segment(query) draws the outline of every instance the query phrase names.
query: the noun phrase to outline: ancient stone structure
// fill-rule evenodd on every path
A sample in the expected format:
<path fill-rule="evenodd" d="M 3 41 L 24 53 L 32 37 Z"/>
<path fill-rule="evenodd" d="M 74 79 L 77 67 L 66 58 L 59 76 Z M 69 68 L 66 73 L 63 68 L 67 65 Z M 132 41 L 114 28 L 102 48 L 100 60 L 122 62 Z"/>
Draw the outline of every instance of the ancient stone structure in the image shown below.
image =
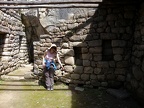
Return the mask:
<path fill-rule="evenodd" d="M 17 18 L 11 15 L 10 13 L 17 13 L 14 11 L 8 10 L 10 11 L 0 11 L 0 25 L 1 23 L 0 30 L 0 74 L 6 74 L 10 72 L 11 72 L 24 64 L 28 63 L 28 59 L 27 48 L 26 39 L 24 30 L 24 26 L 21 21 Z"/>
<path fill-rule="evenodd" d="M 68 20 L 62 20 L 62 19 L 57 22 L 51 24 L 47 18 L 52 16 L 46 16 L 47 9 L 39 9 L 40 15 L 45 15 L 40 17 L 39 22 L 37 16 L 33 17 L 29 15 L 26 20 L 30 19 L 29 23 L 25 24 L 27 39 L 25 36 L 22 26 L 21 22 L 14 18 L 6 14 L 3 15 L 1 24 L 4 26 L 7 18 L 12 18 L 12 24 L 8 23 L 8 28 L 3 27 L 2 32 L 2 39 L 5 40 L 5 47 L 2 47 L 3 50 L 0 50 L 1 54 L 1 59 L 2 63 L 0 63 L 1 74 L 9 72 L 18 67 L 20 64 L 27 63 L 27 58 L 28 56 L 26 50 L 26 41 L 31 36 L 39 38 L 31 41 L 33 45 L 34 49 L 34 72 L 39 72 L 40 74 L 43 70 L 42 63 L 42 58 L 44 51 L 52 44 L 50 43 L 55 43 L 58 47 L 58 51 L 61 57 L 62 62 L 65 68 L 65 72 L 62 72 L 58 69 L 56 73 L 60 80 L 71 85 L 81 85 L 81 86 L 94 88 L 95 87 L 115 87 L 113 88 L 125 87 L 126 88 L 141 99 L 144 99 L 144 58 L 143 60 L 144 52 L 144 37 L 144 23 L 144 13 L 143 15 L 144 7 L 143 9 L 144 3 L 142 2 L 137 2 L 137 4 L 133 4 L 129 3 L 123 5 L 111 3 L 110 5 L 105 5 L 101 4 L 98 8 L 89 10 L 82 13 L 75 14 L 73 13 L 69 14 Z M 11 48 L 7 45 L 12 45 Z M 13 53 L 9 53 L 10 50 Z M 7 68 L 11 66 L 13 68 Z M 27 34 L 29 32 L 30 30 L 30 34 Z M 0 41 L 2 45 L 3 42 Z M 12 43 L 10 44 L 10 40 Z"/>
<path fill-rule="evenodd" d="M 42 56 L 44 51 L 49 47 L 51 43 L 55 43 L 59 48 L 59 52 L 65 68 L 66 70 L 61 80 L 69 84 L 82 85 L 85 87 L 122 87 L 122 86 L 127 88 L 135 94 L 143 98 L 144 92 L 144 80 L 143 57 L 143 13 L 143 5 L 130 5 L 120 6 L 119 5 L 112 7 L 106 6 L 93 10 L 88 11 L 86 14 L 79 14 L 71 15 L 70 20 L 61 20 L 55 25 L 50 27 L 47 30 L 49 34 L 43 35 L 40 36 L 40 41 L 34 42 L 34 48 L 35 70 L 41 72 L 42 70 Z"/>

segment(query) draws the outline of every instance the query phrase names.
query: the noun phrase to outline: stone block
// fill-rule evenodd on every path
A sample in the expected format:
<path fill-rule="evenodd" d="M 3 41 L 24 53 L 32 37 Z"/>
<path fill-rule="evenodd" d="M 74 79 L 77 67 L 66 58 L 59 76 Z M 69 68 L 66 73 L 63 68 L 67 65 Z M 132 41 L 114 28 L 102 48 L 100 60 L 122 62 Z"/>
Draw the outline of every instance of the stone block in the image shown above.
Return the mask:
<path fill-rule="evenodd" d="M 92 53 L 97 54 L 98 52 L 98 54 L 101 53 L 102 53 L 102 47 L 96 47 L 92 48 L 89 48 L 89 52 Z"/>
<path fill-rule="evenodd" d="M 93 68 L 91 67 L 84 67 L 84 73 L 93 73 Z"/>
<path fill-rule="evenodd" d="M 95 54 L 93 55 L 94 57 L 94 61 L 101 61 L 102 59 L 102 55 L 100 54 Z"/>
<path fill-rule="evenodd" d="M 121 61 L 122 60 L 122 56 L 120 55 L 114 55 L 114 60 L 117 61 Z"/>
<path fill-rule="evenodd" d="M 108 83 L 106 82 L 101 82 L 101 86 L 103 87 L 107 87 L 108 85 Z"/>
<path fill-rule="evenodd" d="M 113 54 L 119 54 L 117 55 L 122 54 L 123 54 L 124 50 L 123 48 L 113 48 Z"/>
<path fill-rule="evenodd" d="M 100 40 L 95 40 L 93 41 L 89 41 L 88 45 L 91 47 L 95 47 L 100 46 L 102 45 L 102 41 Z"/>
<path fill-rule="evenodd" d="M 74 69 L 74 73 L 83 73 L 84 69 L 83 71 L 83 66 L 75 66 Z"/>
<path fill-rule="evenodd" d="M 66 65 L 67 64 L 68 64 L 73 66 L 75 62 L 74 59 L 74 57 L 69 56 L 65 56 L 64 60 L 66 61 L 64 61 Z"/>
<path fill-rule="evenodd" d="M 125 47 L 126 45 L 126 41 L 122 40 L 112 40 L 112 47 Z"/>
<path fill-rule="evenodd" d="M 115 61 L 109 61 L 109 66 L 111 67 L 115 67 Z"/>
<path fill-rule="evenodd" d="M 100 74 L 101 72 L 101 68 L 94 68 L 94 73 L 96 74 Z"/>
<path fill-rule="evenodd" d="M 106 77 L 107 80 L 114 80 L 115 79 L 115 75 L 113 74 L 108 74 Z"/>
<path fill-rule="evenodd" d="M 139 85 L 138 81 L 134 79 L 133 78 L 130 82 L 131 85 L 133 89 L 137 89 Z"/>
<path fill-rule="evenodd" d="M 105 81 L 105 75 L 97 75 L 98 82 L 99 81 Z"/>
<path fill-rule="evenodd" d="M 74 50 L 72 49 L 63 49 L 61 50 L 62 54 L 70 56 L 74 56 Z"/>
<path fill-rule="evenodd" d="M 70 42 L 70 46 L 73 47 L 87 47 L 87 43 L 83 42 Z"/>
<path fill-rule="evenodd" d="M 91 17 L 94 15 L 96 10 L 91 10 L 88 12 L 88 16 Z"/>
<path fill-rule="evenodd" d="M 116 67 L 120 68 L 124 68 L 128 67 L 129 63 L 126 61 L 121 61 L 116 63 Z"/>
<path fill-rule="evenodd" d="M 136 79 L 136 80 L 140 80 L 143 76 L 143 73 L 139 67 L 135 66 L 132 67 L 132 72 L 134 76 Z"/>
<path fill-rule="evenodd" d="M 74 71 L 72 70 L 74 70 L 72 66 L 68 65 L 64 66 L 66 72 L 70 72 L 70 73 Z"/>
<path fill-rule="evenodd" d="M 81 48 L 81 51 L 83 54 L 88 52 L 88 48 Z"/>
<path fill-rule="evenodd" d="M 88 74 L 82 74 L 81 77 L 81 79 L 85 81 L 90 80 L 90 75 Z"/>
<path fill-rule="evenodd" d="M 67 43 L 62 43 L 62 46 L 60 47 L 65 48 L 69 48 L 69 44 Z"/>
<path fill-rule="evenodd" d="M 97 79 L 97 76 L 93 74 L 91 74 L 90 77 L 90 79 L 94 80 Z"/>
<path fill-rule="evenodd" d="M 122 75 L 118 75 L 117 80 L 119 81 L 123 81 L 123 83 L 126 79 L 126 77 Z"/>
<path fill-rule="evenodd" d="M 118 75 L 125 75 L 127 73 L 127 69 L 125 68 L 116 68 L 114 73 Z"/>
<path fill-rule="evenodd" d="M 98 87 L 102 84 L 97 80 L 91 80 L 91 84 L 94 86 Z"/>
<path fill-rule="evenodd" d="M 83 60 L 83 66 L 90 66 L 90 61 L 88 60 Z"/>
<path fill-rule="evenodd" d="M 92 54 L 82 54 L 82 59 L 87 60 L 91 60 L 92 58 Z"/>
<path fill-rule="evenodd" d="M 97 67 L 100 68 L 108 68 L 109 67 L 109 63 L 104 61 L 101 61 L 97 62 Z"/>
<path fill-rule="evenodd" d="M 75 80 L 78 80 L 80 77 L 80 75 L 78 74 L 71 74 L 71 78 Z"/>

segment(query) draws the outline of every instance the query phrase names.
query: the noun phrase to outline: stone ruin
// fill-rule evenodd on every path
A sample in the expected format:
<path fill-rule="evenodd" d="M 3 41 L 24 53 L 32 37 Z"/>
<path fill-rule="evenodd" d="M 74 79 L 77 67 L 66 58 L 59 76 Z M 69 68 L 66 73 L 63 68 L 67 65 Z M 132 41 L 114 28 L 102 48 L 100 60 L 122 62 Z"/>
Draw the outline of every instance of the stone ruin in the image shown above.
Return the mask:
<path fill-rule="evenodd" d="M 144 20 L 144 3 L 140 1 L 137 5 L 131 4 L 122 6 L 113 4 L 110 6 L 108 5 L 100 6 L 100 8 L 92 9 L 85 11 L 85 13 L 69 14 L 69 18 L 66 20 L 60 20 L 50 25 L 45 15 L 40 19 L 29 16 L 24 20 L 24 16 L 22 17 L 23 21 L 23 25 L 21 21 L 9 15 L 5 12 L 1 11 L 1 19 L 0 24 L 3 26 L 1 32 L 1 37 L 0 45 L 1 43 L 0 58 L 1 56 L 0 68 L 1 74 L 5 74 L 10 72 L 22 65 L 28 63 L 30 58 L 29 59 L 31 53 L 29 53 L 27 45 L 29 45 L 28 42 L 32 43 L 33 47 L 33 56 L 34 72 L 38 73 L 42 73 L 43 70 L 42 65 L 42 57 L 45 50 L 53 43 L 57 44 L 61 60 L 64 66 L 65 70 L 64 72 L 59 69 L 55 72 L 60 80 L 70 85 L 76 85 L 93 88 L 98 87 L 104 87 L 117 88 L 124 87 L 135 95 L 140 99 L 144 99 L 144 41 L 144 24 L 143 26 Z M 39 14 L 43 15 L 46 10 L 41 10 Z M 31 18 L 34 20 L 29 20 L 29 23 L 27 18 Z M 24 24 L 26 28 L 24 32 L 24 30 Z M 31 34 L 27 34 L 29 30 Z M 28 40 L 32 39 L 33 41 Z"/>

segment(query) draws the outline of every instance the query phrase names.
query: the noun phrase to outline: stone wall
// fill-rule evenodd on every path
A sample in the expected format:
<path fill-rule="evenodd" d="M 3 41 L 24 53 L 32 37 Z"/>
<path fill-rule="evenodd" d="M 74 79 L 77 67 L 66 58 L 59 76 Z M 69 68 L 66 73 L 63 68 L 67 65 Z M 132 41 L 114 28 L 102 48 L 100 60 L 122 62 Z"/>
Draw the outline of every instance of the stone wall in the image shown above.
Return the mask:
<path fill-rule="evenodd" d="M 24 31 L 24 27 L 20 20 L 10 14 L 11 13 L 15 14 L 15 16 L 17 16 L 15 11 L 10 10 L 8 11 L 5 10 L 4 12 L 2 11 L 0 11 L 0 22 L 1 28 L 5 28 L 4 30 L 0 30 L 0 74 L 6 74 L 16 69 L 23 64 L 28 63 L 28 59 L 27 50 L 26 40 Z"/>
<path fill-rule="evenodd" d="M 67 79 L 66 82 L 71 84 L 82 85 L 86 87 L 100 87 L 98 86 L 107 87 L 118 87 L 122 86 L 126 80 L 126 74 L 131 71 L 130 67 L 130 63 L 133 40 L 133 35 L 136 16 L 137 11 L 135 6 L 115 6 L 113 7 L 105 7 L 96 9 L 90 11 L 85 14 L 76 14 L 72 16 L 69 20 L 61 20 L 49 31 L 49 35 L 41 35 L 40 41 L 34 42 L 35 70 L 42 72 L 42 56 L 44 51 L 49 47 L 51 43 L 56 43 L 59 48 L 59 52 L 61 56 L 62 61 L 66 70 L 66 74 L 65 72 L 62 77 Z"/>
<path fill-rule="evenodd" d="M 144 3 L 142 3 L 140 7 L 140 9 L 138 13 L 137 13 L 139 16 L 137 20 L 136 19 L 136 24 L 135 28 L 133 45 L 132 50 L 131 66 L 132 68 L 130 72 L 128 74 L 127 72 L 127 77 L 126 82 L 127 80 L 126 86 L 128 90 L 132 91 L 134 95 L 137 95 L 141 100 L 143 104 L 144 96 Z"/>

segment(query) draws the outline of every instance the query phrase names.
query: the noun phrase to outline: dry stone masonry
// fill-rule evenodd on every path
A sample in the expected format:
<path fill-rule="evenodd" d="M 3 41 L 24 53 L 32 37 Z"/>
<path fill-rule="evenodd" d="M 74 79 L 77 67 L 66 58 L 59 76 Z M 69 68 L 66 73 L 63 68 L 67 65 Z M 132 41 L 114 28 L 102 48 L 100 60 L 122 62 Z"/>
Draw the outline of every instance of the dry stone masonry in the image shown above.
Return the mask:
<path fill-rule="evenodd" d="M 133 38 L 131 37 L 133 34 L 133 27 L 135 18 L 136 8 L 126 7 L 118 7 L 116 8 L 101 8 L 96 10 L 92 10 L 84 14 L 78 14 L 74 15 L 68 20 L 61 20 L 49 31 L 49 35 L 41 35 L 39 42 L 34 43 L 35 48 L 34 53 L 35 51 L 35 65 L 40 72 L 42 69 L 42 56 L 44 51 L 49 47 L 51 43 L 56 43 L 59 47 L 59 51 L 62 57 L 63 63 L 67 73 L 65 77 L 67 78 L 70 84 L 74 84 L 83 85 L 87 87 L 96 87 L 100 86 L 107 87 L 113 87 L 122 86 L 126 80 L 126 74 L 130 69 L 130 63 L 131 53 Z"/>
<path fill-rule="evenodd" d="M 10 72 L 11 72 L 16 69 L 23 64 L 28 63 L 27 47 L 26 42 L 25 33 L 23 29 L 24 29 L 24 25 L 22 24 L 20 20 L 10 15 L 9 12 L 12 12 L 17 13 L 14 11 L 8 10 L 10 11 L 0 11 L 0 22 L 1 26 L 0 31 L 0 63 L 0 74 L 6 74 Z"/>
<path fill-rule="evenodd" d="M 129 90 L 140 97 L 142 100 L 144 96 L 144 80 L 143 57 L 144 53 L 143 52 L 143 20 L 143 4 L 140 11 L 135 4 L 135 6 L 128 5 L 130 6 L 124 6 L 104 7 L 88 11 L 87 13 L 75 14 L 71 14 L 68 20 L 59 20 L 59 22 L 54 25 L 45 27 L 49 34 L 43 35 L 40 36 L 40 41 L 35 41 L 34 44 L 34 65 L 35 71 L 42 72 L 42 60 L 43 52 L 49 47 L 51 43 L 57 44 L 59 53 L 61 57 L 61 59 L 66 71 L 62 74 L 58 69 L 56 74 L 60 76 L 62 82 L 68 83 L 71 85 L 82 85 L 85 87 L 112 87 L 116 88 L 124 86 Z"/>
<path fill-rule="evenodd" d="M 58 69 L 56 73 L 58 79 L 72 86 L 78 85 L 80 86 L 93 88 L 98 87 L 110 87 L 114 88 L 125 87 L 134 94 L 138 96 L 139 98 L 144 100 L 144 57 L 144 14 L 144 4 L 143 2 L 135 4 L 129 3 L 125 5 L 115 4 L 111 3 L 110 5 L 106 5 L 100 4 L 99 8 L 92 9 L 88 9 L 84 11 L 80 11 L 77 13 L 69 13 L 65 19 L 60 19 L 58 20 L 59 16 L 57 15 L 58 9 L 49 9 L 51 10 L 46 9 L 32 10 L 26 16 L 26 14 L 22 16 L 23 23 L 25 24 L 25 28 L 26 32 L 24 32 L 24 26 L 21 21 L 17 11 L 8 10 L 4 10 L 0 11 L 0 67 L 0 74 L 5 74 L 10 72 L 28 62 L 30 55 L 34 61 L 34 72 L 39 73 L 43 73 L 42 58 L 45 50 L 54 42 L 58 47 L 58 52 L 61 58 L 65 71 L 61 71 L 58 64 Z M 12 16 L 11 12 L 17 16 Z M 27 46 L 28 44 L 30 48 L 28 49 Z M 34 15 L 32 11 L 36 12 Z M 34 48 L 34 52 L 31 48 Z"/>

